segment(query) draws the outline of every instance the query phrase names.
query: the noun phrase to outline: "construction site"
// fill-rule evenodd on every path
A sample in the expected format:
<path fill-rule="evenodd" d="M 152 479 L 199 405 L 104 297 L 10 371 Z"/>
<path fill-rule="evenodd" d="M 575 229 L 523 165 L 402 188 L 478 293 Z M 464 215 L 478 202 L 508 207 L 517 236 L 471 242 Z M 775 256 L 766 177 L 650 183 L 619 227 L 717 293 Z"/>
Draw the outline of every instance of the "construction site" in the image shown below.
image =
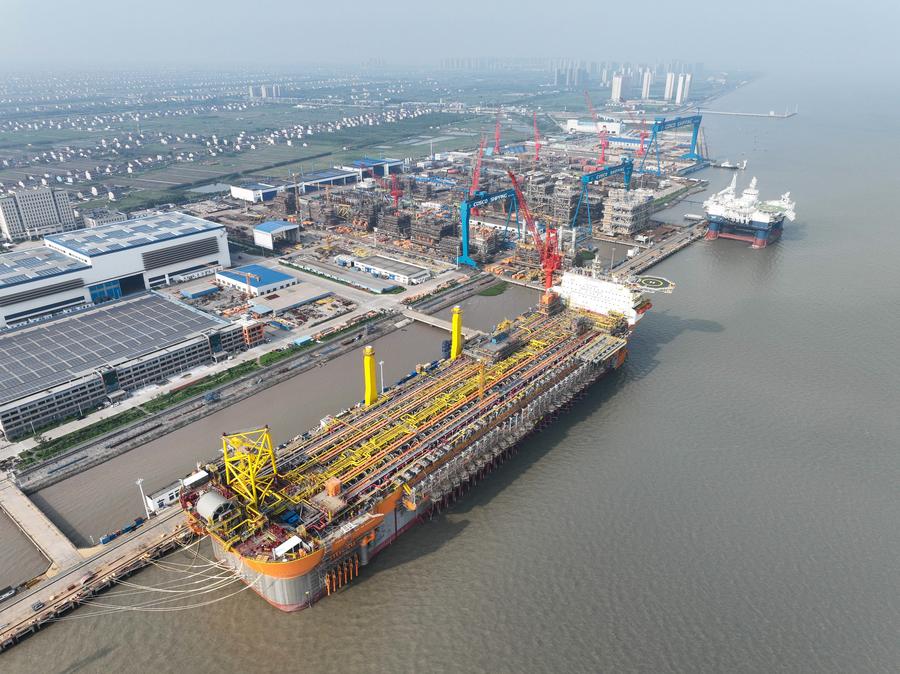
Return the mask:
<path fill-rule="evenodd" d="M 244 202 L 225 196 L 192 204 L 186 210 L 225 227 L 237 266 L 161 289 L 196 310 L 241 324 L 246 348 L 281 340 L 279 358 L 301 357 L 308 345 L 316 354 L 299 362 L 310 368 L 333 351 L 358 348 L 369 333 L 368 321 L 403 318 L 392 329 L 414 320 L 449 332 L 441 358 L 420 365 L 390 386 L 377 374 L 374 348 L 363 348 L 363 397 L 356 405 L 326 417 L 316 427 L 275 448 L 262 418 L 259 429 L 225 434 L 220 457 L 176 483 L 177 504 L 161 510 L 168 525 L 162 542 L 115 560 L 125 575 L 188 535 L 172 514 L 179 505 L 193 534 L 211 538 L 217 562 L 280 610 L 297 611 L 349 584 L 377 552 L 430 513 L 447 505 L 474 481 L 510 456 L 519 440 L 548 422 L 596 380 L 625 363 L 629 335 L 651 304 L 645 292 L 671 292 L 670 281 L 636 275 L 703 235 L 701 223 L 685 227 L 654 221 L 653 213 L 703 185 L 688 175 L 706 164 L 699 116 L 656 120 L 651 129 L 623 122 L 619 135 L 576 132 L 541 139 L 535 112 L 533 141 L 503 145 L 498 122 L 490 153 L 485 138 L 473 150 L 434 155 L 418 163 L 363 158 L 342 169 L 339 184 L 327 181 L 310 190 L 272 187 L 270 198 Z M 449 303 L 492 287 L 483 271 L 543 292 L 537 306 L 486 331 L 464 329 L 458 307 L 449 324 L 433 315 Z M 119 577 L 113 573 L 62 595 L 53 581 L 20 589 L 27 597 L 49 596 L 33 604 L 34 617 L 23 614 L 0 642 L 6 647 Z M 635 247 L 626 264 L 612 260 L 608 269 L 594 255 L 600 243 L 612 241 Z M 138 522 L 116 533 L 138 542 L 143 536 Z M 72 551 L 62 535 L 42 545 Z M 326 345 L 352 326 L 357 332 L 332 346 Z M 81 567 L 77 556 L 69 555 L 60 568 Z M 36 524 L 23 517 L 15 522 L 27 533 Z M 203 398 L 211 406 L 220 399 L 214 390 Z M 103 546 L 88 560 L 103 559 Z"/>

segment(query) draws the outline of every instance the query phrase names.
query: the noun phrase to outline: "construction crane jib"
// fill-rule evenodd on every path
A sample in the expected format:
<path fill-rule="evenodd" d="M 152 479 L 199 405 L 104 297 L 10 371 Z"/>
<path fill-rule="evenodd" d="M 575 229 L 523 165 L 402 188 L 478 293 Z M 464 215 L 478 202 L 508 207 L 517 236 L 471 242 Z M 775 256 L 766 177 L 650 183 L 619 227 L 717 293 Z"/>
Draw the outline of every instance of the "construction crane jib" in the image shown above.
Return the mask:
<path fill-rule="evenodd" d="M 494 193 L 481 193 L 460 203 L 461 245 L 460 254 L 457 259 L 458 263 L 477 268 L 477 264 L 470 255 L 469 246 L 470 235 L 469 226 L 470 215 L 472 210 L 503 200 L 511 200 L 512 210 L 517 208 L 516 192 L 512 188 Z"/>

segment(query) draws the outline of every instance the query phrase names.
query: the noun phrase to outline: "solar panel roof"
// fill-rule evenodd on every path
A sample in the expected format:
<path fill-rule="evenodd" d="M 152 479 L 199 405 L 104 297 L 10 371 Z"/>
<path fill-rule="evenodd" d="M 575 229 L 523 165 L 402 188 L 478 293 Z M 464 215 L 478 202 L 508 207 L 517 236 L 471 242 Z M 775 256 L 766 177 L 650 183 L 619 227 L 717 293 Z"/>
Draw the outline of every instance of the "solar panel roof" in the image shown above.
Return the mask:
<path fill-rule="evenodd" d="M 140 246 L 211 230 L 222 229 L 222 225 L 182 213 L 172 212 L 152 215 L 130 221 L 116 223 L 87 230 L 81 230 L 45 237 L 46 241 L 83 255 L 90 257 L 128 248 Z"/>
<path fill-rule="evenodd" d="M 59 252 L 46 247 L 40 247 L 0 254 L 0 288 L 14 285 L 35 279 L 59 274 L 63 274 L 88 268 L 86 265 Z"/>
<path fill-rule="evenodd" d="M 211 328 L 219 327 L 227 322 L 186 305 L 149 292 L 136 297 L 102 305 L 90 310 L 0 333 L 0 404 L 8 402 L 74 379 L 105 365 L 142 356 L 179 343 L 192 336 Z"/>

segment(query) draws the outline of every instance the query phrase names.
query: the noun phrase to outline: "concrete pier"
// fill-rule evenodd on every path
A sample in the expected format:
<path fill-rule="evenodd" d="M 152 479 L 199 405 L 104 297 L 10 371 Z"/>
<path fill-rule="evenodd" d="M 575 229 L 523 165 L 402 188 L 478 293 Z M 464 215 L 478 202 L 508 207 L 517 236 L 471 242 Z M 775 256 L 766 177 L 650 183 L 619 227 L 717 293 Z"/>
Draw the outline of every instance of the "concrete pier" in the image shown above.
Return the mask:
<path fill-rule="evenodd" d="M 4 476 L 0 480 L 0 507 L 13 521 L 50 562 L 57 571 L 63 570 L 76 565 L 84 561 L 78 550 L 48 518 L 31 501 L 8 477 Z"/>

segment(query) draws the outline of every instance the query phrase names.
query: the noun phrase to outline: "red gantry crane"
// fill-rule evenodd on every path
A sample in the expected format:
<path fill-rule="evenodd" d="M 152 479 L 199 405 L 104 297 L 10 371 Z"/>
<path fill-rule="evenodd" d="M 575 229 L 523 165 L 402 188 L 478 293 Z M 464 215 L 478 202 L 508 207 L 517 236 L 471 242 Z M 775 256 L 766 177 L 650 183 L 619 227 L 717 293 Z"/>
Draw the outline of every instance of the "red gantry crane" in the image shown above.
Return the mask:
<path fill-rule="evenodd" d="M 540 254 L 541 266 L 544 273 L 544 283 L 545 293 L 549 294 L 553 284 L 553 275 L 560 267 L 562 258 L 559 252 L 558 239 L 556 229 L 548 225 L 546 229 L 546 237 L 542 239 L 516 177 L 512 171 L 508 170 L 508 174 L 512 183 L 516 196 L 517 203 L 523 214 L 529 231 Z"/>

